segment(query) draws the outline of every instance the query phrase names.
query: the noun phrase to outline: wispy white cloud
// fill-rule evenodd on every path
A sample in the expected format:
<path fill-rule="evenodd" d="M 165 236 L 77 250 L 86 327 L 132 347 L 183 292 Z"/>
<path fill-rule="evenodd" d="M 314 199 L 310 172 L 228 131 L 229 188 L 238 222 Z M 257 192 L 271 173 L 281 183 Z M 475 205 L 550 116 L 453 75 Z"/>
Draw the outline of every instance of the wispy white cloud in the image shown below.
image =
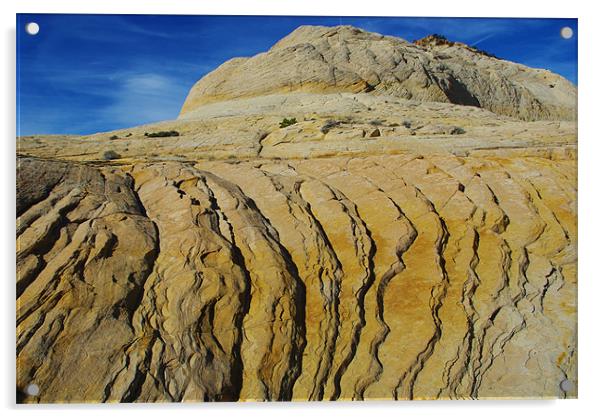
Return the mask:
<path fill-rule="evenodd" d="M 472 42 L 472 46 L 476 46 L 483 42 L 496 36 L 496 34 L 492 34 L 485 36 L 481 38 L 476 41 Z"/>
<path fill-rule="evenodd" d="M 189 87 L 176 79 L 159 74 L 148 72 L 146 73 L 136 73 L 122 74 L 117 77 L 115 90 L 106 93 L 111 103 L 99 110 L 99 117 L 113 124 L 127 126 L 140 124 L 175 118 L 178 114 Z"/>
<path fill-rule="evenodd" d="M 32 94 L 22 94 L 21 98 L 27 106 L 21 116 L 22 134 L 71 132 L 76 133 L 91 133 L 106 129 L 100 127 L 121 128 L 176 118 L 190 86 L 176 77 L 149 71 L 124 70 L 105 74 L 77 71 L 65 74 L 58 72 L 50 72 L 45 76 L 49 87 L 56 86 L 55 90 L 63 95 L 68 94 L 71 100 L 57 99 L 53 106 L 48 106 L 48 98 Z M 93 97 L 95 106 L 86 106 L 85 97 Z M 76 112 L 71 111 L 78 101 L 83 101 L 80 111 Z"/>

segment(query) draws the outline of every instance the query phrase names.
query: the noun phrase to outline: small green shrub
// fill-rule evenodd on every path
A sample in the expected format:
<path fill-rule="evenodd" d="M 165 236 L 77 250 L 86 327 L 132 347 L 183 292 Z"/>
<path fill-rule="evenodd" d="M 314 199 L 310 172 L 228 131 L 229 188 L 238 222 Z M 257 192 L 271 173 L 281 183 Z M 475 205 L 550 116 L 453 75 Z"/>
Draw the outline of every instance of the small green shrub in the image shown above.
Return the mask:
<path fill-rule="evenodd" d="M 132 135 L 131 131 L 130 133 L 127 134 L 126 137 L 131 137 Z"/>
<path fill-rule="evenodd" d="M 121 157 L 118 153 L 113 150 L 107 150 L 102 153 L 102 159 L 105 160 L 113 160 L 121 158 Z"/>
<path fill-rule="evenodd" d="M 113 140 L 115 140 L 119 138 L 117 135 L 113 135 L 108 139 Z"/>
<path fill-rule="evenodd" d="M 144 132 L 144 136 L 153 138 L 158 137 L 171 137 L 178 136 L 181 134 L 177 131 L 173 130 L 169 131 L 163 131 L 148 133 Z"/>
<path fill-rule="evenodd" d="M 289 119 L 285 118 L 280 122 L 279 127 L 282 128 L 283 128 L 296 124 L 297 122 L 296 118 L 293 118 Z"/>
<path fill-rule="evenodd" d="M 466 132 L 463 128 L 459 127 L 454 127 L 450 132 L 451 135 L 457 135 L 464 134 Z"/>

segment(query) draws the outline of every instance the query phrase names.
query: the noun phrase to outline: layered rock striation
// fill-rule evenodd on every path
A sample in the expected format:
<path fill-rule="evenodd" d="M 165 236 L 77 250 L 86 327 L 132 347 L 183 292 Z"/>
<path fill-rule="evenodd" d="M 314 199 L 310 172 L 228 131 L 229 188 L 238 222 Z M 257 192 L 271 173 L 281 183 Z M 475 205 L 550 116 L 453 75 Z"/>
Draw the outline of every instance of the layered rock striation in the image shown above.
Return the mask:
<path fill-rule="evenodd" d="M 17 184 L 17 393 L 22 402 L 178 402 L 182 401 L 549 398 L 577 396 L 576 296 L 577 288 L 577 201 L 576 128 L 574 121 L 521 119 L 563 119 L 575 110 L 551 99 L 543 114 L 519 100 L 518 114 L 507 113 L 499 80 L 505 77 L 517 88 L 519 67 L 454 44 L 420 46 L 347 27 L 301 27 L 264 54 L 224 65 L 194 86 L 178 120 L 85 136 L 39 136 L 18 138 Z M 476 73 L 491 64 L 482 92 L 477 106 L 462 106 L 447 97 L 440 83 L 470 56 Z M 335 68 L 332 80 L 317 69 L 310 88 L 304 71 L 313 67 L 316 53 L 327 68 Z M 442 53 L 450 55 L 437 81 L 427 74 Z M 524 69 L 525 92 L 548 73 Z M 398 75 L 394 56 L 412 63 L 406 79 Z M 148 133 L 178 131 L 178 137 L 148 137 Z M 30 382 L 40 386 L 39 396 L 25 395 Z M 248 70 L 247 87 L 236 81 Z M 384 74 L 397 74 L 389 85 Z M 279 127 L 284 118 L 297 122 Z"/>
<path fill-rule="evenodd" d="M 18 383 L 34 381 L 43 388 L 42 401 L 131 401 L 440 398 L 565 396 L 558 384 L 576 371 L 574 344 L 576 249 L 574 166 L 571 160 L 552 161 L 544 158 L 466 158 L 405 155 L 227 164 L 223 162 L 138 164 L 125 170 L 111 167 L 98 168 L 21 158 L 20 170 L 27 185 L 34 181 L 45 192 L 25 197 L 18 220 Z M 58 170 L 63 176 L 60 183 L 47 182 Z"/>

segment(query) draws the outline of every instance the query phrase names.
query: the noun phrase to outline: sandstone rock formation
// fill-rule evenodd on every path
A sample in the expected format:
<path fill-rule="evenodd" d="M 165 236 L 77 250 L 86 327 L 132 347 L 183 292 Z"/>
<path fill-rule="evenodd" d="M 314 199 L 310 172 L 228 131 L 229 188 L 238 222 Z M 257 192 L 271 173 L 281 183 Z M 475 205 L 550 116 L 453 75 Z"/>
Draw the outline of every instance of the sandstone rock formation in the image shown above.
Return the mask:
<path fill-rule="evenodd" d="M 455 66 L 477 53 L 460 45 L 424 47 L 346 27 L 319 28 L 302 27 L 261 56 L 226 64 L 193 87 L 179 120 L 84 136 L 39 136 L 18 138 L 17 215 L 17 387 L 23 402 L 120 402 L 254 400 L 433 399 L 576 397 L 577 391 L 576 302 L 577 213 L 576 126 L 574 121 L 520 121 L 571 116 L 575 108 L 538 96 L 541 108 L 528 107 L 527 92 L 544 77 L 561 78 L 526 68 L 519 78 L 518 64 L 475 61 L 475 75 L 489 64 L 490 76 L 474 83 L 492 83 L 488 90 L 471 90 L 483 108 L 453 104 L 438 81 L 422 87 L 416 68 L 392 84 L 371 82 L 372 91 L 353 92 L 374 68 L 356 56 L 362 48 L 373 52 L 377 79 L 393 72 L 392 55 L 423 62 L 425 75 L 444 51 Z M 335 85 L 322 68 L 312 78 L 273 63 L 311 62 L 318 51 L 333 70 Z M 507 112 L 501 78 L 519 92 L 517 113 Z M 173 130 L 180 136 L 149 138 L 145 133 Z M 29 382 L 40 386 L 39 396 L 23 395 Z M 437 80 L 458 76 L 449 64 Z M 251 69 L 246 90 L 237 77 Z M 298 122 L 280 129 L 283 118 L 295 118 Z M 112 160 L 102 158 L 108 149 L 118 155 Z M 338 58 L 345 44 L 350 59 Z"/>
<path fill-rule="evenodd" d="M 525 120 L 560 119 L 574 120 L 576 116 L 576 89 L 569 81 L 549 71 L 536 69 L 491 57 L 459 43 L 420 42 L 414 45 L 402 39 L 364 31 L 350 26 L 327 27 L 315 26 L 302 26 L 274 45 L 269 51 L 250 58 L 236 58 L 228 61 L 196 83 L 183 106 L 181 115 L 187 115 L 204 104 L 236 98 L 295 91 L 316 92 L 367 92 L 423 101 L 446 102 L 481 107 L 503 115 L 514 116 Z"/>

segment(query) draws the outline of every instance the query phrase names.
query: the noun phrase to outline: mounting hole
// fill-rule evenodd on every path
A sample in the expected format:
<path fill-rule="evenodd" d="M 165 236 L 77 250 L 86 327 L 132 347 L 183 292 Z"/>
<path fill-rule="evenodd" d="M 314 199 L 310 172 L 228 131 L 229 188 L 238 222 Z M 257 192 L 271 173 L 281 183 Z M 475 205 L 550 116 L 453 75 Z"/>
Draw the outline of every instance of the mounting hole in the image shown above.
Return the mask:
<path fill-rule="evenodd" d="M 27 33 L 30 35 L 37 35 L 39 32 L 40 28 L 38 24 L 34 22 L 30 22 L 26 24 L 25 29 L 26 33 Z"/>
<path fill-rule="evenodd" d="M 560 387 L 563 392 L 568 392 L 572 390 L 573 390 L 574 385 L 573 384 L 570 380 L 566 379 L 565 379 L 560 382 Z"/>
<path fill-rule="evenodd" d="M 40 393 L 40 389 L 39 386 L 34 383 L 27 385 L 25 389 L 25 393 L 30 396 L 36 396 Z"/>
<path fill-rule="evenodd" d="M 567 39 L 571 39 L 573 36 L 573 30 L 569 27 L 563 27 L 560 32 L 562 38 Z"/>

